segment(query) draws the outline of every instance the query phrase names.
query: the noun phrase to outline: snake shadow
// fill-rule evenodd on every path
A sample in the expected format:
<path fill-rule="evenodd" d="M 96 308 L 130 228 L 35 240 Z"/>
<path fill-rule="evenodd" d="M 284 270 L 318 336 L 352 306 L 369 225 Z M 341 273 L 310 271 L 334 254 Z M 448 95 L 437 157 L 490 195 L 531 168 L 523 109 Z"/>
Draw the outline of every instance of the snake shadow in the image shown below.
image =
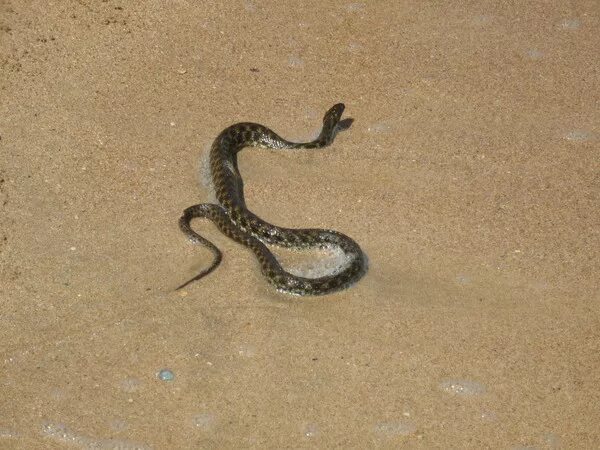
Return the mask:
<path fill-rule="evenodd" d="M 336 129 L 336 133 L 341 131 L 345 131 L 349 129 L 352 125 L 354 122 L 354 118 L 349 117 L 342 120 L 337 124 Z"/>

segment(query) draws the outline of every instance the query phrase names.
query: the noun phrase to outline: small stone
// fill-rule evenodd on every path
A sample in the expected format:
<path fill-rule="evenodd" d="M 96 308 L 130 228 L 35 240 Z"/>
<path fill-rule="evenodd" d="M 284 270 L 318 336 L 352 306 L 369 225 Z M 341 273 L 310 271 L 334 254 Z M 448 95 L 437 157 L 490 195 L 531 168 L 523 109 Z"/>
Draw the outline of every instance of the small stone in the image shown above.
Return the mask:
<path fill-rule="evenodd" d="M 175 377 L 174 373 L 171 370 L 167 369 L 162 369 L 157 373 L 157 376 L 160 380 L 165 381 L 173 381 Z"/>

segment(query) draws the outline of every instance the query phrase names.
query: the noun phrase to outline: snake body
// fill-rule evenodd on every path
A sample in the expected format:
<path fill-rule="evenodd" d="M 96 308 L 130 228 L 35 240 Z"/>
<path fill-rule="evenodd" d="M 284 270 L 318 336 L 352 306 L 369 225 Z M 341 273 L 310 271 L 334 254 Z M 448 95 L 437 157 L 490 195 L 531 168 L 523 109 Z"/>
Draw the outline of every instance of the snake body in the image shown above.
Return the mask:
<path fill-rule="evenodd" d="M 254 123 L 237 123 L 223 130 L 213 142 L 210 152 L 210 171 L 219 204 L 198 204 L 185 209 L 179 221 L 180 228 L 193 243 L 202 245 L 210 249 L 214 256 L 212 264 L 206 269 L 177 288 L 178 289 L 211 273 L 221 262 L 222 254 L 216 246 L 193 230 L 190 223 L 193 218 L 208 218 L 227 236 L 251 249 L 260 263 L 262 273 L 279 291 L 297 295 L 322 295 L 345 288 L 359 280 L 366 270 L 366 259 L 358 244 L 348 236 L 333 230 L 315 229 L 293 229 L 276 226 L 264 221 L 246 208 L 243 192 L 243 183 L 237 167 L 237 154 L 243 147 L 260 147 L 276 149 L 314 149 L 330 145 L 334 138 L 345 106 L 341 103 L 335 105 L 325 114 L 320 135 L 313 141 L 301 143 L 287 141 L 265 126 Z M 326 248 L 337 245 L 344 253 L 348 262 L 340 272 L 316 278 L 308 278 L 294 275 L 285 271 L 265 244 L 271 244 L 291 248 Z"/>

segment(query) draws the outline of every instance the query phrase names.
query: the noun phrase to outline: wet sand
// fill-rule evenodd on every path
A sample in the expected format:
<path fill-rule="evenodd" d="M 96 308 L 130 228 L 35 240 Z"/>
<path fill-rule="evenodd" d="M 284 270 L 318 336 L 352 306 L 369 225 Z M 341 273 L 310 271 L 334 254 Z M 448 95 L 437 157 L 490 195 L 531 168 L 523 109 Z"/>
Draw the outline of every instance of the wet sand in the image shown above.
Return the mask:
<path fill-rule="evenodd" d="M 514 448 L 593 448 L 600 440 L 599 176 L 600 19 L 596 1 L 583 1 L 569 6 L 537 1 L 501 7 L 495 2 L 441 4 L 417 1 L 384 4 L 324 2 L 231 2 L 225 7 L 186 1 L 130 3 L 111 0 L 46 2 L 0 1 L 0 357 L 0 448 Z M 194 226 L 224 251 L 223 265 L 209 277 L 176 293 L 172 289 L 210 262 L 209 252 L 189 244 L 176 225 L 183 208 L 212 198 L 200 177 L 202 155 L 220 130 L 236 121 L 262 122 L 289 139 L 308 139 L 317 132 L 323 112 L 341 100 L 355 122 L 327 149 L 312 151 L 245 150 L 239 157 L 249 207 L 262 218 L 283 226 L 333 228 L 354 237 L 369 257 L 369 272 L 355 287 L 327 297 L 292 298 L 271 290 L 250 252 L 220 235 L 212 225 L 200 221 Z M 158 379 L 161 368 L 174 373 L 172 382 Z"/>

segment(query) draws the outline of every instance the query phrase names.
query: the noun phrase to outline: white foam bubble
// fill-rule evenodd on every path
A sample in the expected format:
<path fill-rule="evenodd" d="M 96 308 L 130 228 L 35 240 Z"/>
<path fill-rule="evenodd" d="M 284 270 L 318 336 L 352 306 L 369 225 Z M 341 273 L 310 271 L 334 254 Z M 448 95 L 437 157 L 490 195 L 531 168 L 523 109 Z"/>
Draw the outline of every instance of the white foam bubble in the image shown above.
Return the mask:
<path fill-rule="evenodd" d="M 576 142 L 583 142 L 588 141 L 592 138 L 592 134 L 589 132 L 585 130 L 580 129 L 576 129 L 568 132 L 564 135 L 564 138 L 569 141 Z"/>
<path fill-rule="evenodd" d="M 560 448 L 561 444 L 561 440 L 560 440 L 559 436 L 553 433 L 544 433 L 541 437 L 542 442 L 544 443 L 546 447 L 552 449 L 556 449 Z"/>
<path fill-rule="evenodd" d="M 350 52 L 356 52 L 362 50 L 363 48 L 362 44 L 352 41 L 353 42 L 349 42 L 347 47 Z"/>
<path fill-rule="evenodd" d="M 71 430 L 64 424 L 47 422 L 42 425 L 42 434 L 51 439 L 57 442 L 74 445 L 87 449 L 126 450 L 144 450 L 151 448 L 147 445 L 126 440 L 114 439 L 99 439 L 86 436 Z"/>
<path fill-rule="evenodd" d="M 459 284 L 463 285 L 467 285 L 471 283 L 472 281 L 471 277 L 465 274 L 460 274 L 456 276 L 456 282 Z"/>
<path fill-rule="evenodd" d="M 533 48 L 534 49 L 529 49 L 526 51 L 526 55 L 531 59 L 533 60 L 537 60 L 541 59 L 544 55 L 545 54 L 541 51 L 537 49 Z"/>
<path fill-rule="evenodd" d="M 497 414 L 495 412 L 487 410 L 484 410 L 479 413 L 479 419 L 483 421 L 484 422 L 494 422 L 498 420 Z"/>
<path fill-rule="evenodd" d="M 580 28 L 581 24 L 581 22 L 577 19 L 565 19 L 560 23 L 560 27 L 564 29 L 571 30 L 575 30 Z"/>
<path fill-rule="evenodd" d="M 299 56 L 295 55 L 290 55 L 288 58 L 288 65 L 289 67 L 298 68 L 302 68 L 304 65 L 304 61 Z"/>
<path fill-rule="evenodd" d="M 257 351 L 255 346 L 248 344 L 244 343 L 239 346 L 238 351 L 238 355 L 243 356 L 241 357 L 251 358 L 255 356 Z"/>
<path fill-rule="evenodd" d="M 16 431 L 8 428 L 0 427 L 0 438 L 16 438 L 20 436 L 20 434 Z"/>
<path fill-rule="evenodd" d="M 373 123 L 373 124 L 369 126 L 367 130 L 368 132 L 377 133 L 384 133 L 389 132 L 392 128 L 392 124 L 386 121 L 381 121 L 379 122 Z"/>
<path fill-rule="evenodd" d="M 440 389 L 446 392 L 463 396 L 471 396 L 483 394 L 486 392 L 486 388 L 481 384 L 477 382 L 463 379 L 448 379 L 442 381 L 439 385 Z"/>
<path fill-rule="evenodd" d="M 365 3 L 350 3 L 345 5 L 345 9 L 349 12 L 355 12 L 364 10 L 365 6 L 366 6 Z"/>
<path fill-rule="evenodd" d="M 404 436 L 412 434 L 416 432 L 417 428 L 415 424 L 411 422 L 399 421 L 397 422 L 383 422 L 375 424 L 374 428 L 374 432 L 378 435 L 384 437 Z"/>
<path fill-rule="evenodd" d="M 200 429 L 204 431 L 208 431 L 212 429 L 215 425 L 217 420 L 215 415 L 211 413 L 207 412 L 202 412 L 194 415 L 192 419 L 192 423 L 195 427 Z"/>
<path fill-rule="evenodd" d="M 110 423 L 111 430 L 115 431 L 116 432 L 122 432 L 126 430 L 129 426 L 127 422 L 125 420 L 121 419 L 113 419 Z"/>
<path fill-rule="evenodd" d="M 319 433 L 319 429 L 317 425 L 313 423 L 308 423 L 303 426 L 302 431 L 302 435 L 306 438 L 313 438 L 317 437 Z"/>
<path fill-rule="evenodd" d="M 131 393 L 136 391 L 141 385 L 142 384 L 140 380 L 133 378 L 125 378 L 120 384 L 121 388 L 124 392 Z"/>
<path fill-rule="evenodd" d="M 493 16 L 485 14 L 475 15 L 471 20 L 471 24 L 478 26 L 484 26 L 490 24 L 493 20 Z"/>

